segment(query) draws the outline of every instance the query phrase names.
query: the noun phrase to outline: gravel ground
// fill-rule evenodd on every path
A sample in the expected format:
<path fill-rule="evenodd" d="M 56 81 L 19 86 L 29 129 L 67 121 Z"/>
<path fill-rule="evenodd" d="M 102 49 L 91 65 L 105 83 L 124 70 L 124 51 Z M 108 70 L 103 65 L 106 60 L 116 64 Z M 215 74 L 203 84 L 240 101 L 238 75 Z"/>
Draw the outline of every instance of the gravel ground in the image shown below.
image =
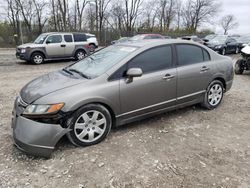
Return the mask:
<path fill-rule="evenodd" d="M 68 61 L 47 63 L 39 66 L 30 65 L 15 59 L 13 50 L 0 49 L 0 159 L 0 187 L 84 187 L 88 188 L 97 187 L 121 187 L 125 188 L 134 187 L 188 187 L 192 188 L 199 187 L 233 187 L 245 188 L 250 187 L 250 80 L 250 72 L 235 77 L 232 89 L 226 94 L 222 103 L 216 110 L 208 111 L 203 109 L 198 106 L 194 106 L 171 112 L 152 118 L 120 127 L 113 130 L 106 140 L 98 145 L 82 148 L 72 146 L 66 138 L 61 141 L 50 159 L 37 158 L 25 155 L 13 146 L 11 134 L 11 113 L 15 97 L 24 84 L 36 77 L 65 66 L 73 62 Z M 235 61 L 238 56 L 231 56 Z"/>

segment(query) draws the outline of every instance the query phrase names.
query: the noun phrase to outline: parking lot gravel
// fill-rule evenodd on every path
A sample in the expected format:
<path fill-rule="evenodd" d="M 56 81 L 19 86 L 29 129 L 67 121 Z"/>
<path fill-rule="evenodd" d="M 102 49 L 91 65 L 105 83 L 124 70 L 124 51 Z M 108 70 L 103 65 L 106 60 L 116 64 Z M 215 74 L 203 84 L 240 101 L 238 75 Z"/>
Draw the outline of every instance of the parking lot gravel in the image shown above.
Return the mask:
<path fill-rule="evenodd" d="M 105 141 L 97 145 L 83 148 L 72 146 L 67 139 L 62 139 L 57 148 L 50 159 L 29 156 L 21 152 L 13 145 L 11 129 L 11 114 L 15 97 L 23 86 L 28 82 L 41 75 L 61 68 L 72 63 L 72 61 L 65 61 L 51 62 L 37 66 L 28 64 L 16 59 L 12 49 L 0 49 L 0 187 L 68 187 L 77 188 L 108 187 L 112 188 L 149 187 L 207 188 L 213 187 L 246 188 L 250 187 L 250 71 L 242 75 L 235 75 L 233 86 L 231 90 L 225 94 L 223 102 L 217 109 L 210 111 L 203 109 L 197 105 L 167 113 L 148 119 L 123 126 L 113 130 Z M 240 55 L 230 55 L 235 61 Z"/>

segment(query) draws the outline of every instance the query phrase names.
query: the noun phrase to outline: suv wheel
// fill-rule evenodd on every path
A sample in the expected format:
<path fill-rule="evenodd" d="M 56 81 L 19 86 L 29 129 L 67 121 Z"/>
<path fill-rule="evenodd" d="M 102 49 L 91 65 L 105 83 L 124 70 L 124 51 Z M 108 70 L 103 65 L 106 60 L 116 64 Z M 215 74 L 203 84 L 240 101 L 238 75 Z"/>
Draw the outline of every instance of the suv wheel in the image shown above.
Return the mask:
<path fill-rule="evenodd" d="M 86 52 L 83 50 L 78 50 L 75 55 L 75 58 L 76 60 L 80 60 L 84 59 L 85 55 L 86 57 Z"/>
<path fill-rule="evenodd" d="M 241 60 L 237 60 L 235 64 L 235 74 L 243 74 L 244 70 L 243 64 L 242 66 L 244 60 L 240 59 Z"/>
<path fill-rule="evenodd" d="M 43 63 L 44 62 L 44 58 L 43 54 L 39 53 L 40 52 L 36 52 L 32 54 L 31 58 L 31 62 L 34 64 L 38 65 Z"/>
<path fill-rule="evenodd" d="M 89 47 L 91 52 L 94 52 L 96 48 L 95 44 L 90 44 Z"/>
<path fill-rule="evenodd" d="M 214 80 L 209 86 L 207 89 L 206 93 L 204 97 L 204 102 L 203 100 L 202 106 L 210 110 L 215 108 L 218 107 L 222 100 L 223 96 L 223 86 L 222 82 L 218 80 Z"/>
<path fill-rule="evenodd" d="M 111 115 L 107 109 L 101 105 L 90 104 L 83 107 L 76 111 L 73 116 L 70 125 L 69 125 L 72 130 L 67 134 L 68 137 L 72 144 L 76 145 L 77 146 L 87 146 L 99 143 L 100 142 L 105 139 L 105 138 L 110 131 L 112 123 Z"/>

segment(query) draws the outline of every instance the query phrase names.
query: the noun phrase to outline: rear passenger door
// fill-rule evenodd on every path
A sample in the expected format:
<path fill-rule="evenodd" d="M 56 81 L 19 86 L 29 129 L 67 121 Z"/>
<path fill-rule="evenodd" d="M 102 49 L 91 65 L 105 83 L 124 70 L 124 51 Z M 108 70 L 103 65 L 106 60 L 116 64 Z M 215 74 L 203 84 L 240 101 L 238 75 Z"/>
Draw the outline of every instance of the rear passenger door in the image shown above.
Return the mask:
<path fill-rule="evenodd" d="M 176 44 L 176 49 L 178 62 L 177 75 L 178 73 L 177 86 L 177 104 L 184 103 L 201 99 L 205 92 L 207 87 L 208 87 L 211 74 L 210 65 L 209 60 L 210 62 L 210 56 L 208 52 L 200 46 L 189 44 Z"/>
<path fill-rule="evenodd" d="M 75 48 L 75 46 L 73 42 L 73 38 L 72 34 L 64 34 L 63 37 L 64 37 L 65 51 L 65 56 L 69 57 L 72 56 Z"/>

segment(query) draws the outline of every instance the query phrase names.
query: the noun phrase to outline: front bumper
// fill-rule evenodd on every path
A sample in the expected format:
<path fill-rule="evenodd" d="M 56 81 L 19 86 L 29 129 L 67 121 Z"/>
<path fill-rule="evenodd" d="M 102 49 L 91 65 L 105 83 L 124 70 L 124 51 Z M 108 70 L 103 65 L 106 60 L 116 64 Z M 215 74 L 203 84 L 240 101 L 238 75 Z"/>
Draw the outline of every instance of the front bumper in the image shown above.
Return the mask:
<path fill-rule="evenodd" d="M 56 144 L 66 133 L 70 131 L 70 129 L 67 129 L 63 128 L 58 124 L 49 124 L 37 122 L 26 118 L 21 116 L 17 116 L 14 111 L 12 122 L 13 136 L 14 144 L 21 150 L 29 154 L 37 156 L 49 157 L 54 149 Z"/>
<path fill-rule="evenodd" d="M 31 60 L 30 59 L 29 55 L 26 53 L 20 53 L 17 49 L 16 54 L 16 58 L 19 59 L 27 61 Z"/>

